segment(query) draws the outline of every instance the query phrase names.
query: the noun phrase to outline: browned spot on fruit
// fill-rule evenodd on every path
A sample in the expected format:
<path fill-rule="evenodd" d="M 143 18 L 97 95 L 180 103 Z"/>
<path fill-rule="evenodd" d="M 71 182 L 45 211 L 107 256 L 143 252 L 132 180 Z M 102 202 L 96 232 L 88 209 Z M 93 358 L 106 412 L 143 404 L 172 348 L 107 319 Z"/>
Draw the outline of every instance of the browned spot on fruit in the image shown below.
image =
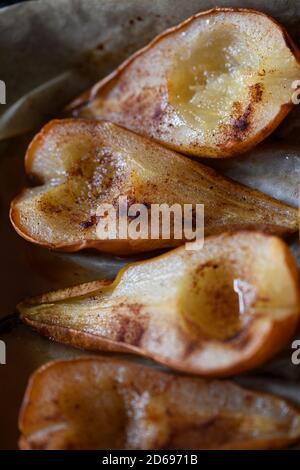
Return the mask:
<path fill-rule="evenodd" d="M 58 204 L 53 204 L 49 201 L 45 202 L 46 201 L 41 201 L 39 202 L 40 210 L 45 213 L 56 214 L 61 213 L 66 210 L 67 210 L 66 207 L 63 206 Z"/>
<path fill-rule="evenodd" d="M 89 220 L 84 221 L 79 224 L 82 229 L 86 229 L 89 228 L 94 225 L 98 222 L 98 217 L 94 215 L 92 215 Z"/>
<path fill-rule="evenodd" d="M 161 105 L 156 103 L 162 103 L 162 97 L 165 90 L 161 87 L 157 89 L 153 87 L 147 87 L 145 86 L 143 90 L 143 95 L 137 95 L 132 93 L 127 96 L 125 100 L 123 99 L 120 103 L 122 110 L 127 116 L 131 116 L 137 122 L 138 122 L 144 119 L 145 110 L 149 110 L 149 126 L 153 125 L 153 119 L 159 121 L 163 115 L 164 111 Z M 122 85 L 123 92 L 127 92 L 127 86 Z M 125 126 L 129 124 L 125 118 L 122 122 Z"/>
<path fill-rule="evenodd" d="M 232 108 L 232 117 L 237 117 L 241 115 L 242 111 L 242 106 L 241 102 L 236 101 L 236 102 L 233 103 Z"/>
<path fill-rule="evenodd" d="M 251 105 L 248 105 L 246 109 L 242 115 L 238 118 L 234 120 L 232 125 L 233 129 L 233 134 L 236 139 L 240 138 L 239 137 L 239 134 L 243 132 L 248 128 L 250 124 L 250 120 L 249 118 L 251 113 L 252 107 Z"/>
<path fill-rule="evenodd" d="M 143 305 L 138 303 L 125 303 L 123 302 L 118 305 L 112 309 L 112 316 L 111 318 L 112 322 L 111 326 L 113 331 L 113 336 L 115 341 L 121 342 L 135 346 L 138 346 L 140 343 L 144 333 L 147 327 L 148 319 L 146 315 L 142 313 Z"/>
<path fill-rule="evenodd" d="M 232 116 L 232 132 L 231 139 L 238 140 L 242 140 L 244 133 L 248 131 L 251 125 L 251 120 L 255 110 L 255 104 L 259 103 L 262 99 L 263 95 L 263 84 L 259 82 L 253 85 L 249 86 L 249 103 L 243 112 L 241 112 L 241 104 L 238 102 L 233 103 Z M 230 135 L 229 138 L 230 141 Z"/>
<path fill-rule="evenodd" d="M 153 117 L 153 120 L 159 120 L 161 117 L 163 113 L 163 111 L 160 105 L 159 105 L 157 106 L 156 107 L 154 113 L 152 117 Z"/>
<path fill-rule="evenodd" d="M 249 93 L 251 100 L 255 103 L 257 103 L 261 101 L 262 100 L 264 87 L 262 83 L 260 82 L 250 86 L 249 89 Z"/>
<path fill-rule="evenodd" d="M 139 320 L 136 320 L 128 316 L 120 318 L 119 323 L 119 327 L 118 332 L 116 337 L 116 341 L 137 346 L 139 345 L 145 330 L 143 326 Z"/>

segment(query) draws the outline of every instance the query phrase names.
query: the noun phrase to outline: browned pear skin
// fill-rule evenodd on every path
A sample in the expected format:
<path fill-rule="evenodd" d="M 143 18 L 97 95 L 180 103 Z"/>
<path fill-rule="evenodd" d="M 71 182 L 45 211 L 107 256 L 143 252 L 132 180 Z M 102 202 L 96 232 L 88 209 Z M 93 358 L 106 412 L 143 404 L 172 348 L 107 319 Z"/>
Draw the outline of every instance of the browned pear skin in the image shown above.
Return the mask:
<path fill-rule="evenodd" d="M 162 224 L 160 220 L 159 238 L 120 238 L 113 233 L 105 240 L 97 237 L 97 211 L 100 204 L 108 203 L 116 206 L 119 196 L 127 196 L 128 207 L 135 203 L 143 204 L 151 211 L 152 204 L 166 204 L 170 207 L 178 203 L 184 212 L 184 204 L 204 204 L 204 235 L 212 235 L 230 230 L 249 229 L 259 230 L 285 237 L 298 230 L 298 211 L 272 198 L 224 177 L 212 169 L 165 148 L 156 143 L 109 122 L 96 122 L 74 119 L 50 121 L 37 135 L 29 146 L 25 159 L 26 172 L 34 185 L 25 189 L 12 201 L 10 215 L 13 226 L 20 235 L 31 242 L 53 249 L 68 251 L 76 251 L 85 248 L 95 248 L 100 251 L 123 256 L 181 245 L 186 239 L 175 239 L 173 225 L 168 238 L 162 238 Z"/>
<path fill-rule="evenodd" d="M 178 25 L 167 30 L 155 38 L 146 46 L 130 57 L 113 72 L 69 105 L 68 110 L 76 116 L 95 119 L 106 119 L 128 128 L 142 135 L 148 136 L 175 150 L 191 155 L 218 158 L 230 157 L 248 151 L 269 135 L 279 124 L 293 107 L 292 96 L 293 92 L 292 85 L 300 76 L 300 52 L 283 26 L 267 15 L 256 10 L 237 8 L 215 8 L 192 16 Z"/>
<path fill-rule="evenodd" d="M 228 381 L 207 380 L 175 375 L 130 362 L 102 358 L 98 356 L 48 363 L 32 374 L 25 394 L 19 418 L 19 428 L 21 432 L 20 449 L 73 450 L 121 449 L 125 450 L 192 449 L 271 449 L 286 447 L 300 438 L 300 411 L 282 399 L 268 394 L 248 390 Z"/>
<path fill-rule="evenodd" d="M 43 295 L 23 302 L 17 306 L 22 321 L 31 326 L 41 334 L 60 342 L 89 350 L 100 351 L 104 350 L 130 352 L 151 358 L 174 369 L 204 376 L 220 377 L 234 375 L 260 365 L 285 347 L 297 328 L 300 308 L 298 274 L 294 261 L 283 241 L 278 238 L 254 232 L 242 232 L 206 238 L 203 249 L 186 250 L 183 246 L 156 258 L 129 265 L 122 270 L 111 284 L 84 285 Z"/>

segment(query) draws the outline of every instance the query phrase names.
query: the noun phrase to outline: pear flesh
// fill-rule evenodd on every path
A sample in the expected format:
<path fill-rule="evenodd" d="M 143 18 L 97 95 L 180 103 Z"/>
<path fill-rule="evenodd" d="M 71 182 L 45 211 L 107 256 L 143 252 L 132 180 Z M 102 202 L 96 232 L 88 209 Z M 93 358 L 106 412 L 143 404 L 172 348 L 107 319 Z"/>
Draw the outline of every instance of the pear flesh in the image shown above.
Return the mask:
<path fill-rule="evenodd" d="M 240 154 L 252 148 L 271 133 L 293 107 L 293 87 L 300 75 L 300 54 L 284 27 L 267 15 L 254 10 L 227 8 L 218 8 L 195 15 L 161 34 L 117 68 L 113 73 L 96 84 L 92 89 L 69 106 L 75 116 L 109 120 L 154 139 L 175 150 L 197 156 L 221 158 Z"/>
<path fill-rule="evenodd" d="M 176 370 L 207 376 L 229 376 L 258 366 L 273 356 L 285 346 L 295 332 L 299 319 L 299 297 L 298 276 L 294 261 L 283 241 L 278 238 L 250 231 L 207 238 L 202 249 L 188 250 L 182 247 L 153 259 L 128 265 L 118 275 L 113 283 L 106 285 L 98 284 L 94 289 L 87 284 L 40 296 L 21 303 L 17 306 L 22 320 L 40 333 L 58 341 L 89 350 L 106 350 L 130 352 L 151 358 Z"/>
<path fill-rule="evenodd" d="M 97 449 L 149 450 L 156 449 L 264 449 L 285 447 L 300 438 L 300 415 L 298 410 L 284 400 L 274 396 L 244 389 L 228 381 L 212 381 L 169 374 L 144 366 L 124 361 L 105 359 L 98 356 L 65 361 L 59 361 L 47 364 L 34 373 L 26 391 L 19 419 L 19 427 L 21 432 L 20 449 L 72 450 Z"/>
<path fill-rule="evenodd" d="M 160 221 L 158 237 L 123 238 L 112 230 L 102 239 L 97 235 L 98 209 L 102 204 L 111 204 L 114 208 L 121 196 L 127 198 L 129 208 L 134 204 L 143 204 L 151 213 L 152 204 L 172 206 L 178 203 L 184 213 L 184 205 L 188 204 L 195 208 L 197 204 L 204 204 L 204 235 L 212 235 L 230 230 L 254 229 L 285 236 L 297 231 L 298 225 L 297 210 L 261 193 L 223 177 L 211 168 L 190 160 L 147 139 L 111 123 L 71 119 L 49 122 L 31 142 L 25 158 L 26 171 L 33 184 L 14 199 L 11 205 L 10 218 L 17 232 L 27 240 L 53 249 L 75 251 L 85 248 L 95 248 L 101 251 L 119 255 L 126 255 L 177 246 L 184 243 L 185 239 L 176 238 L 172 223 L 166 238 L 162 238 L 162 225 Z"/>

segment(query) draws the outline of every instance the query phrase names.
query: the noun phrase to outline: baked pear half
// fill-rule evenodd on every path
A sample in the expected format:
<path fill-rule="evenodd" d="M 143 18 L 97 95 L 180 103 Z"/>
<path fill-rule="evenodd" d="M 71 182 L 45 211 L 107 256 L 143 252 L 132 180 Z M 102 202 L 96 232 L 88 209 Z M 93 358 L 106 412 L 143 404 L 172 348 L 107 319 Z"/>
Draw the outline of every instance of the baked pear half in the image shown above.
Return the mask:
<path fill-rule="evenodd" d="M 299 318 L 299 287 L 296 267 L 287 247 L 281 239 L 263 234 L 250 232 L 241 232 L 233 234 L 224 234 L 206 239 L 202 249 L 181 247 L 159 257 L 129 265 L 122 270 L 111 284 L 99 285 L 94 289 L 88 289 L 89 284 L 47 294 L 22 302 L 17 306 L 21 319 L 40 333 L 54 340 L 89 350 L 99 351 L 104 350 L 130 352 L 145 356 L 177 370 L 207 376 L 230 376 L 260 365 L 284 347 L 295 331 Z"/>
<path fill-rule="evenodd" d="M 229 381 L 208 380 L 181 376 L 161 372 L 152 368 L 128 362 L 97 357 L 90 357 L 49 363 L 39 369 L 32 375 L 27 388 L 20 413 L 19 426 L 21 432 L 20 449 L 70 450 L 125 449 L 129 450 L 174 449 L 265 449 L 285 447 L 300 438 L 300 412 L 283 399 L 267 394 L 244 389 Z"/>
<path fill-rule="evenodd" d="M 109 120 L 154 139 L 173 149 L 192 155 L 218 158 L 232 156 L 247 151 L 260 142 L 274 130 L 292 107 L 293 83 L 300 78 L 300 54 L 284 27 L 268 16 L 256 10 L 224 8 L 218 8 L 195 15 L 163 33 L 127 60 L 110 75 L 99 82 L 89 91 L 73 102 L 69 107 L 76 116 Z"/>
<path fill-rule="evenodd" d="M 118 224 L 120 220 L 119 197 L 127 198 L 128 208 L 127 223 L 137 223 L 138 214 L 130 215 L 129 211 L 136 204 L 142 204 L 146 210 L 146 217 L 152 216 L 152 205 L 163 205 L 170 209 L 175 203 L 184 214 L 184 204 L 191 204 L 194 211 L 197 204 L 204 204 L 204 230 L 206 236 L 229 230 L 254 229 L 270 232 L 281 236 L 296 232 L 298 227 L 298 211 L 278 201 L 223 177 L 213 170 L 199 163 L 194 162 L 147 139 L 111 123 L 71 119 L 53 121 L 46 125 L 30 144 L 25 160 L 26 171 L 31 183 L 11 204 L 10 218 L 17 232 L 29 241 L 54 249 L 69 251 L 75 251 L 84 248 L 95 248 L 101 251 L 119 255 L 127 255 L 184 244 L 186 232 L 182 230 L 178 237 L 176 224 L 170 216 L 169 233 L 163 232 L 162 217 L 158 223 L 158 234 L 156 238 L 149 232 L 137 236 L 129 231 L 122 235 Z M 116 223 L 109 226 L 105 234 L 101 235 L 97 229 L 100 220 L 99 209 L 109 203 L 116 212 Z"/>

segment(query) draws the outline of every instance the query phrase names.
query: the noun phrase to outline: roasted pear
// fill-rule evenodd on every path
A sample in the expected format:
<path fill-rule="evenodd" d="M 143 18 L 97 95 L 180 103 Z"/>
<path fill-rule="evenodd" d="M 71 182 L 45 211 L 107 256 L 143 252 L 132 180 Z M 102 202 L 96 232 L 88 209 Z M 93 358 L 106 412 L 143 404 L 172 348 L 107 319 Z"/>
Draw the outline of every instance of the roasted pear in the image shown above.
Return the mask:
<path fill-rule="evenodd" d="M 122 270 L 113 283 L 93 290 L 80 286 L 65 291 L 53 292 L 21 303 L 17 307 L 23 321 L 41 333 L 58 341 L 90 350 L 126 351 L 146 356 L 175 369 L 206 376 L 226 376 L 238 373 L 259 365 L 284 347 L 295 331 L 299 317 L 299 297 L 297 273 L 294 262 L 284 242 L 279 238 L 252 232 L 242 232 L 234 234 L 225 234 L 206 239 L 202 249 L 192 251 L 182 247 L 153 259 L 132 264 Z"/>
<path fill-rule="evenodd" d="M 133 55 L 110 75 L 99 82 L 93 88 L 71 104 L 69 108 L 78 116 L 113 121 L 141 134 L 149 136 L 171 148 L 192 155 L 210 157 L 227 157 L 244 152 L 256 145 L 274 130 L 292 107 L 293 82 L 300 78 L 300 54 L 285 29 L 269 16 L 255 10 L 223 8 L 218 8 L 197 14 L 158 36 L 148 45 Z"/>
<path fill-rule="evenodd" d="M 228 381 L 212 381 L 173 375 L 129 362 L 93 357 L 48 363 L 33 374 L 26 391 L 20 415 L 19 426 L 21 432 L 20 449 L 76 450 L 89 449 L 220 449 L 265 449 L 285 447 L 300 438 L 300 412 L 281 398 L 244 389 Z"/>
<path fill-rule="evenodd" d="M 94 122 L 74 119 L 50 122 L 33 140 L 26 155 L 26 171 L 35 185 L 26 189 L 12 202 L 10 218 L 17 232 L 30 241 L 56 249 L 75 251 L 87 247 L 93 247 L 105 252 L 122 255 L 181 245 L 185 241 L 175 237 L 174 227 L 170 227 L 169 237 L 160 236 L 156 239 L 150 237 L 132 238 L 109 232 L 106 239 L 97 237 L 97 210 L 101 203 L 117 204 L 119 196 L 127 196 L 129 206 L 139 202 L 151 210 L 153 204 L 166 204 L 170 207 L 177 203 L 182 207 L 186 204 L 205 204 L 205 235 L 217 234 L 223 231 L 247 228 L 254 228 L 280 235 L 286 235 L 298 230 L 297 210 L 271 198 L 223 177 L 211 169 L 184 157 L 127 130 L 108 122 Z"/>

